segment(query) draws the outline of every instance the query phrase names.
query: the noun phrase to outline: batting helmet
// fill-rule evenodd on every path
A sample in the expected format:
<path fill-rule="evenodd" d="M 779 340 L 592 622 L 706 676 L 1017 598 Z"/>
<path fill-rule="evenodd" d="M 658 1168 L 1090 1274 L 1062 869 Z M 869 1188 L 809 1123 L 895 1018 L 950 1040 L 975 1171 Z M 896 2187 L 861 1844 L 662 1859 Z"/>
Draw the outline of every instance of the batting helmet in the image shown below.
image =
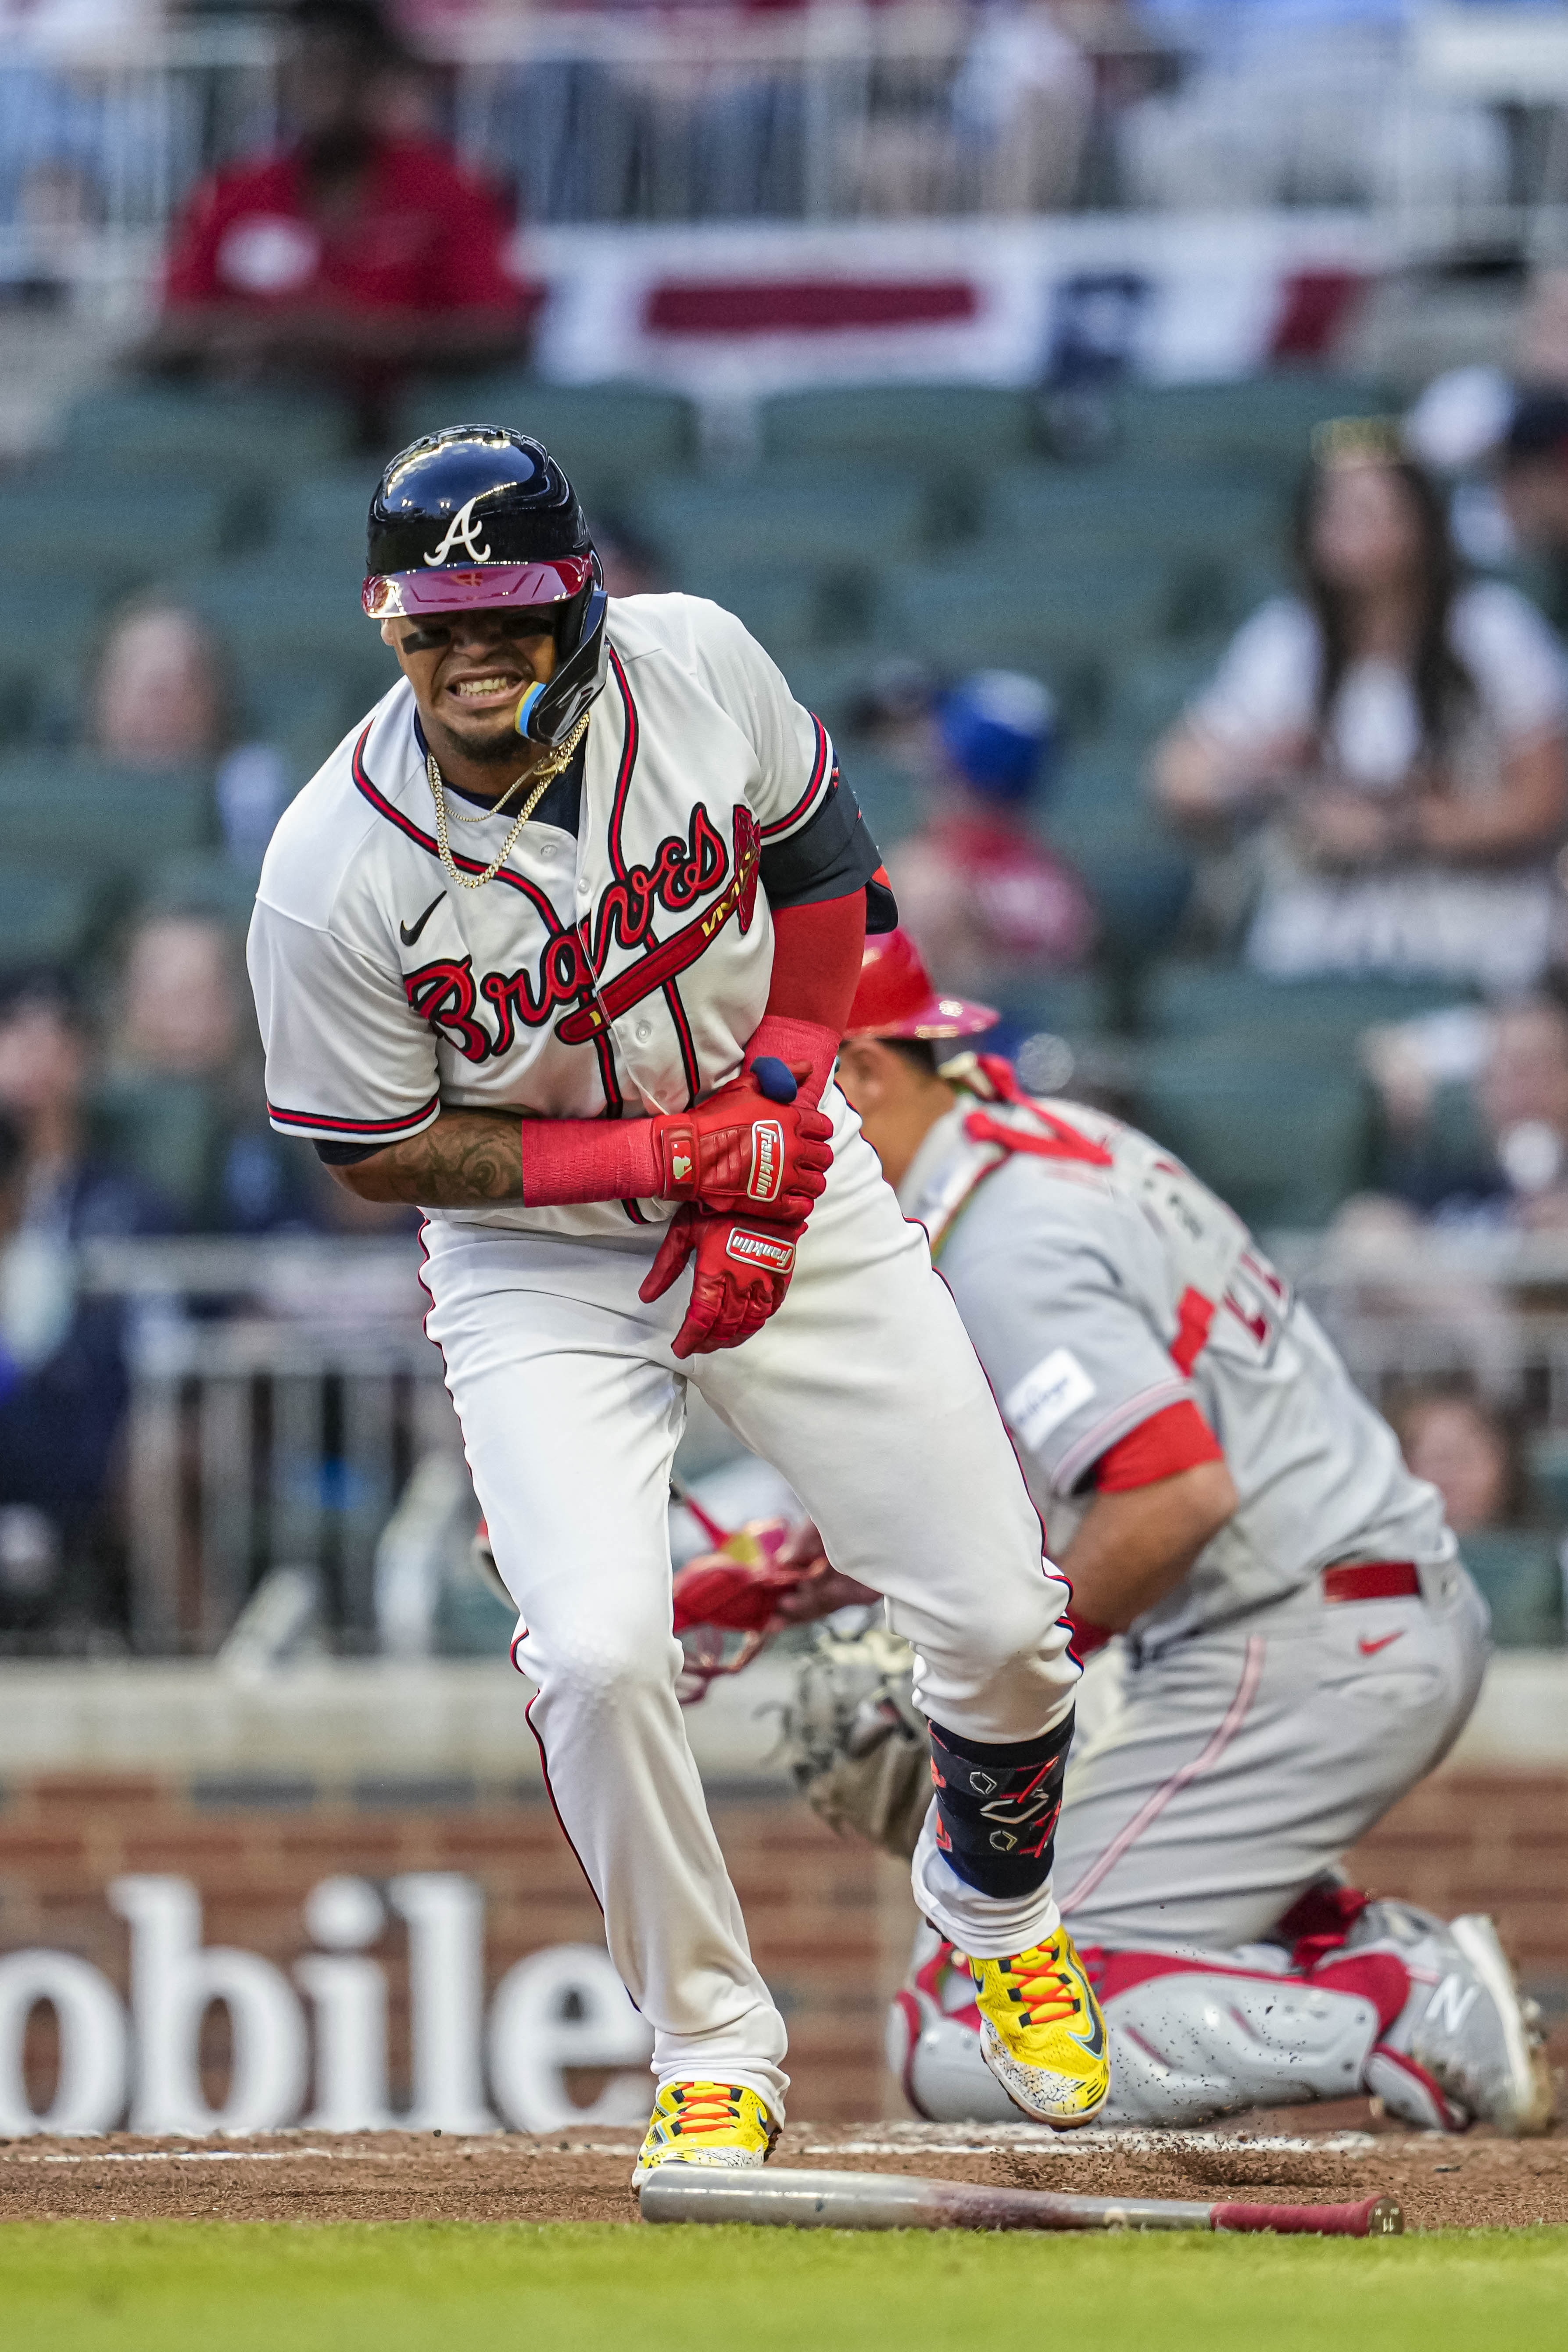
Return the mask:
<path fill-rule="evenodd" d="M 921 1040 L 931 1040 L 974 1034 L 994 1026 L 1001 1015 L 989 1006 L 953 996 L 937 994 L 913 940 L 900 928 L 866 940 L 860 980 L 846 1026 L 846 1034 Z"/>
<path fill-rule="evenodd" d="M 375 621 L 474 607 L 552 607 L 558 661 L 551 680 L 531 686 L 520 703 L 515 721 L 520 733 L 548 745 L 559 743 L 603 688 L 607 671 L 606 601 L 600 568 L 578 499 L 561 467 L 538 441 L 496 425 L 451 427 L 416 441 L 389 463 L 370 505 L 363 609 Z"/>

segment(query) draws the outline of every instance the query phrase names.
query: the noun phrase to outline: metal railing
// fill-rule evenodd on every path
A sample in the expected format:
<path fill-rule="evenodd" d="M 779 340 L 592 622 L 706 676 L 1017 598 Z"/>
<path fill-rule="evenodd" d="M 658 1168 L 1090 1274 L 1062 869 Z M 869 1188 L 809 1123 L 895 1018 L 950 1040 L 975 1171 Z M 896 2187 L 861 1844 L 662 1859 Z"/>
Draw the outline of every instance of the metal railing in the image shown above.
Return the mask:
<path fill-rule="evenodd" d="M 131 1376 L 128 1502 L 133 1643 L 143 1654 L 213 1653 L 225 1643 L 253 1591 L 274 1570 L 302 1570 L 313 1580 L 334 1645 L 363 1652 L 382 1641 L 417 1651 L 426 1634 L 390 1622 L 409 1600 L 388 1591 L 399 1564 L 377 1549 L 416 1471 L 434 1488 L 432 1465 L 460 1464 L 460 1440 L 437 1352 L 420 1329 L 424 1301 L 412 1243 L 284 1241 L 95 1244 L 83 1260 L 88 1287 L 125 1302 Z M 1568 1236 L 1447 1236 L 1427 1233 L 1405 1244 L 1366 1245 L 1319 1235 L 1277 1238 L 1278 1261 L 1324 1321 L 1367 1393 L 1382 1403 L 1412 1382 L 1464 1374 L 1534 1433 L 1568 1433 Z M 424 1517 L 450 1516 L 445 1485 Z"/>
<path fill-rule="evenodd" d="M 1568 1234 L 1447 1232 L 1428 1228 L 1401 1235 L 1319 1234 L 1276 1236 L 1270 1244 L 1279 1264 L 1322 1321 L 1363 1391 L 1382 1405 L 1412 1383 L 1464 1379 L 1534 1429 L 1568 1432 Z"/>
<path fill-rule="evenodd" d="M 517 12 L 431 35 L 424 93 L 430 126 L 518 189 L 527 218 L 544 225 L 763 218 L 818 222 L 1133 206 L 1164 213 L 1292 205 L 1348 206 L 1376 219 L 1405 247 L 1529 233 L 1568 214 L 1568 13 L 1433 5 L 1405 27 L 1342 22 L 1319 30 L 1270 22 L 1271 11 L 1213 5 L 1149 19 L 1089 0 L 1058 18 L 1004 0 L 893 0 L 886 6 L 820 4 L 751 16 L 719 6 Z M 279 131 L 278 37 L 263 17 L 156 33 L 118 47 L 102 33 L 48 43 L 15 37 L 0 68 L 0 275 L 119 284 L 153 272 L 172 215 L 204 173 L 269 145 Z"/>
<path fill-rule="evenodd" d="M 316 1579 L 334 1643 L 352 1651 L 375 1646 L 374 1559 L 377 1542 L 417 1462 L 461 1448 L 437 1351 L 422 1334 L 423 1297 L 409 1242 L 102 1243 L 87 1251 L 84 1279 L 92 1290 L 125 1300 L 131 1384 L 127 1433 L 128 1557 L 132 1643 L 140 1652 L 213 1652 L 225 1641 L 255 1587 L 273 1570 L 303 1567 Z"/>

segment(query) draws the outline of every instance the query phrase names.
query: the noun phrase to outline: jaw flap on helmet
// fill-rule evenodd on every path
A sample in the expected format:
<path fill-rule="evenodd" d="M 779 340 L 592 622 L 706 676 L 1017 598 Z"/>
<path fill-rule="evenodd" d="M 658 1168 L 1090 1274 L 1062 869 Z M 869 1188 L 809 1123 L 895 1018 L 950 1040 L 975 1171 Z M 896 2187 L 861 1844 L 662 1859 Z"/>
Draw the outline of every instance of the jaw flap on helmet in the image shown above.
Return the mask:
<path fill-rule="evenodd" d="M 608 667 L 608 645 L 605 625 L 608 602 L 595 557 L 595 577 L 584 594 L 574 646 L 561 658 L 551 680 L 531 686 L 518 706 L 515 723 L 520 735 L 552 748 L 562 742 L 605 685 Z M 569 617 L 558 636 L 558 646 L 570 635 L 572 625 Z"/>

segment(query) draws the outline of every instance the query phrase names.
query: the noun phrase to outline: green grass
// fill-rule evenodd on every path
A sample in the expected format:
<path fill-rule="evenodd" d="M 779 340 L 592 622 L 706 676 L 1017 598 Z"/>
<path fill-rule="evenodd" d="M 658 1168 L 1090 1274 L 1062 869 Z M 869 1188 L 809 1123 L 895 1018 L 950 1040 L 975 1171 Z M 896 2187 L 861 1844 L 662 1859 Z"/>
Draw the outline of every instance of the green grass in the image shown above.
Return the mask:
<path fill-rule="evenodd" d="M 56 2223 L 0 2227 L 0 2338 L 8 2352 L 495 2352 L 606 2347 L 647 2352 L 1322 2352 L 1326 2345 L 1388 2352 L 1560 2352 L 1568 2337 L 1568 2230 L 1542 2228 L 1356 2243 L 1259 2240 L 789 2233 L 776 2231 L 402 2224 L 311 2228 L 279 2225 Z"/>

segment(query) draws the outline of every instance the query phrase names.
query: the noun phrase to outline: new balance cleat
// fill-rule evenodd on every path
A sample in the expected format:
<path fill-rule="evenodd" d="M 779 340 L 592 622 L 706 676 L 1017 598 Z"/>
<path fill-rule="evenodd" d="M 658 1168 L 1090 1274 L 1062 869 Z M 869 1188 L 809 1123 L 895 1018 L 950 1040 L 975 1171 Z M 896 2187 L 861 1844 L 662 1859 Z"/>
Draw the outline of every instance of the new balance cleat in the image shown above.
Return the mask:
<path fill-rule="evenodd" d="M 1060 2129 L 1089 2123 L 1103 2105 L 1111 2083 L 1105 2021 L 1071 1938 L 1063 1927 L 1044 1943 L 1006 1959 L 970 1959 L 982 2023 L 982 2051 L 987 2066 L 1017 2107 L 1033 2119 Z"/>
<path fill-rule="evenodd" d="M 659 2092 L 632 2178 L 634 2189 L 663 2165 L 674 2163 L 718 2168 L 758 2168 L 768 2159 L 781 2130 L 760 2095 L 749 2087 L 700 2081 L 668 2084 Z"/>
<path fill-rule="evenodd" d="M 1509 2136 L 1533 2136 L 1550 2128 L 1554 2101 L 1534 2004 L 1521 2000 L 1492 1920 L 1474 1914 L 1446 1923 L 1408 1905 L 1376 1903 L 1369 1906 L 1350 1942 L 1354 1949 L 1392 1949 L 1407 1968 L 1410 1995 L 1366 2063 L 1363 2079 L 1392 2114 L 1420 2127 L 1455 2130 L 1480 2121 Z"/>

